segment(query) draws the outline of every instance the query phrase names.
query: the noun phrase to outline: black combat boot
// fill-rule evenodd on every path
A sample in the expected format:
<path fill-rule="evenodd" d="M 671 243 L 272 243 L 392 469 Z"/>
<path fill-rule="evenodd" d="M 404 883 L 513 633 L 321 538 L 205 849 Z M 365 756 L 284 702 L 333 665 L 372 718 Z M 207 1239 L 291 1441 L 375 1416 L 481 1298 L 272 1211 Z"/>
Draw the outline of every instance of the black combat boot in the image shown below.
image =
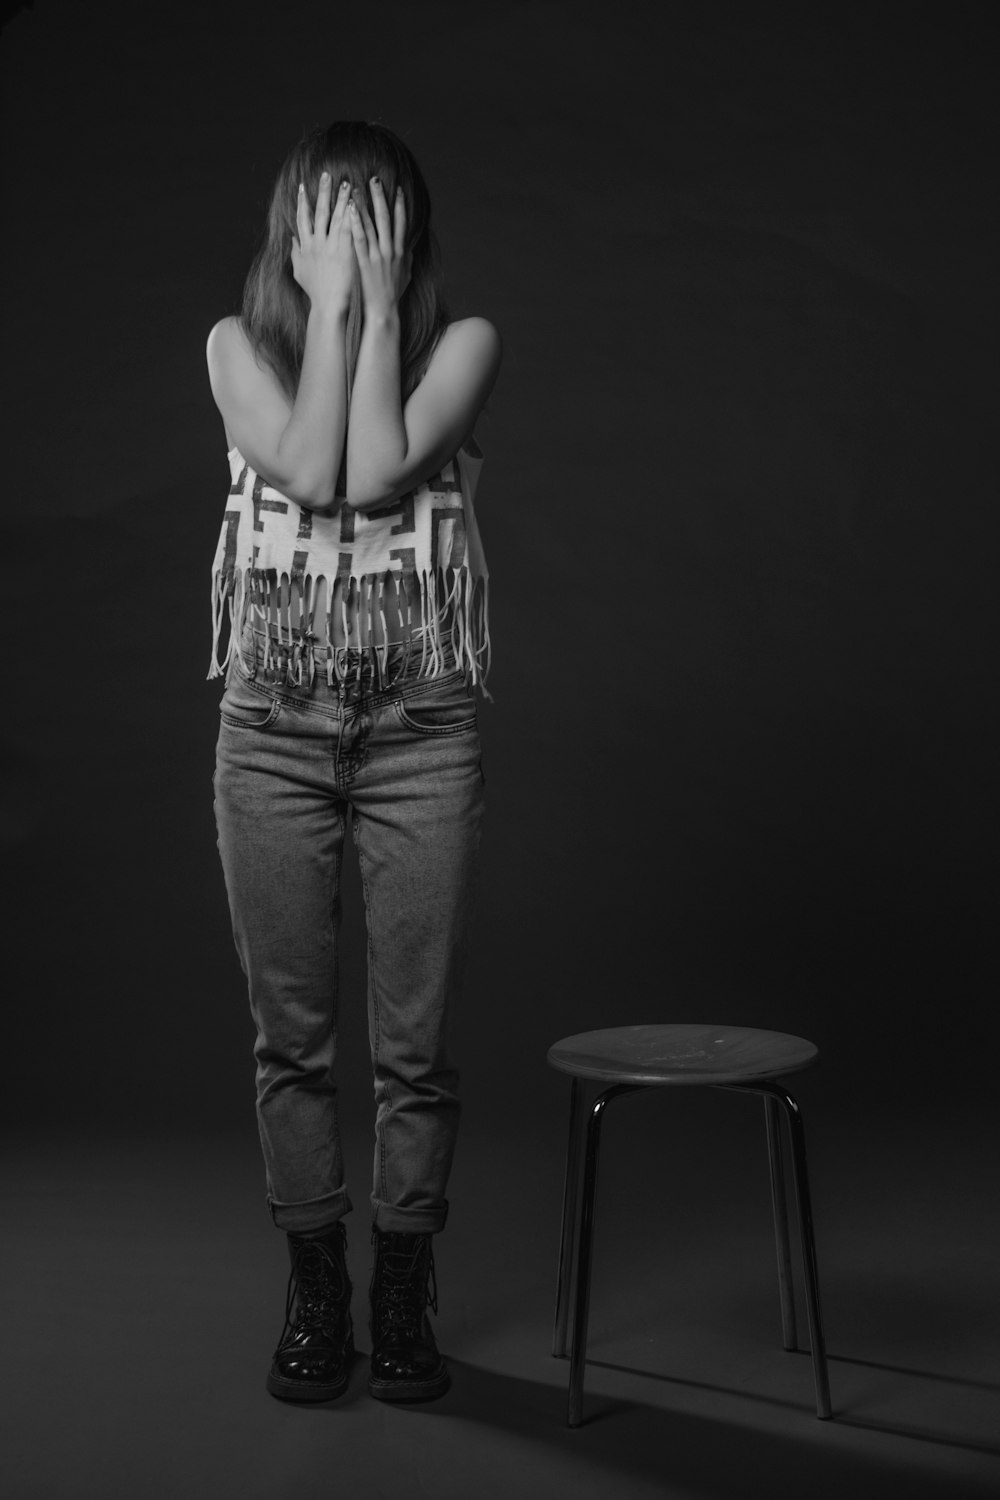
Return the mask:
<path fill-rule="evenodd" d="M 426 1312 L 428 1304 L 437 1313 L 437 1290 L 430 1234 L 382 1231 L 373 1225 L 372 1238 L 376 1251 L 370 1291 L 372 1348 L 369 1390 L 374 1397 L 386 1401 L 427 1400 L 443 1395 L 451 1385 L 447 1367 L 437 1348 Z"/>
<path fill-rule="evenodd" d="M 268 1392 L 280 1398 L 296 1401 L 329 1401 L 346 1391 L 354 1351 L 353 1332 L 350 1308 L 352 1288 L 345 1261 L 346 1231 L 341 1220 L 330 1230 L 317 1237 L 293 1233 L 287 1235 L 292 1266 L 286 1301 L 285 1325 L 266 1381 Z"/>

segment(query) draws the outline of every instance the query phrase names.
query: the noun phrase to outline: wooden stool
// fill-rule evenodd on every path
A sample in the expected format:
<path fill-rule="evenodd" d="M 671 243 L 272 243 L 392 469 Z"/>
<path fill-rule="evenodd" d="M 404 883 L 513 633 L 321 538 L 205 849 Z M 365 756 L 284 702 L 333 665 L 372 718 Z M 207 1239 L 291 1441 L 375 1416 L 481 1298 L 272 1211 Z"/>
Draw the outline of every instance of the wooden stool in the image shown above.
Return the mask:
<path fill-rule="evenodd" d="M 565 1358 L 571 1282 L 575 1279 L 576 1291 L 571 1343 L 567 1426 L 576 1427 L 581 1424 L 589 1305 L 592 1242 L 601 1123 L 606 1104 L 614 1098 L 647 1086 L 706 1085 L 761 1094 L 764 1100 L 784 1349 L 795 1350 L 797 1343 L 787 1209 L 777 1104 L 784 1106 L 791 1147 L 818 1418 L 831 1416 L 827 1366 L 822 1326 L 803 1125 L 797 1101 L 773 1078 L 805 1069 L 818 1056 L 818 1047 L 803 1038 L 778 1032 L 743 1027 L 675 1024 L 630 1026 L 602 1029 L 564 1038 L 548 1049 L 547 1060 L 553 1068 L 572 1075 L 570 1122 L 557 1281 L 553 1355 Z M 578 1210 L 583 1111 L 581 1081 L 584 1077 L 611 1084 L 590 1104 L 581 1200 Z"/>

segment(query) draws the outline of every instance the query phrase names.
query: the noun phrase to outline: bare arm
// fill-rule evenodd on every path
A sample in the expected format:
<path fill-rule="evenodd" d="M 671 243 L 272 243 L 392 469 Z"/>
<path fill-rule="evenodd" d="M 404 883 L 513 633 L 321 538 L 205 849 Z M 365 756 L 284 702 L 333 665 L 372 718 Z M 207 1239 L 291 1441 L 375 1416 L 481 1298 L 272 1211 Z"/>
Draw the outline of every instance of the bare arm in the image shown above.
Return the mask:
<path fill-rule="evenodd" d="M 335 487 L 343 456 L 347 422 L 347 388 L 345 338 L 347 310 L 326 312 L 313 306 L 309 313 L 303 361 L 294 407 L 276 446 L 279 465 L 296 476 L 301 504 L 318 511 L 333 511 L 336 507 Z"/>
<path fill-rule="evenodd" d="M 347 492 L 349 505 L 361 509 L 388 501 L 384 478 L 401 469 L 406 456 L 408 443 L 401 402 L 400 325 L 398 309 L 372 316 L 366 313 L 353 383 L 347 447 Z"/>
<path fill-rule="evenodd" d="M 269 485 L 304 507 L 326 513 L 336 509 L 335 487 L 343 459 L 347 416 L 345 334 L 352 276 L 356 274 L 350 229 L 345 222 L 349 192 L 343 186 L 331 215 L 331 186 L 325 173 L 318 190 L 313 225 L 304 188 L 300 192 L 297 216 L 298 237 L 292 243 L 293 276 L 310 297 L 303 362 L 294 402 L 290 401 L 271 369 L 259 364 L 237 318 L 225 319 L 214 327 L 208 339 L 207 355 L 213 395 L 238 450 Z"/>
<path fill-rule="evenodd" d="M 366 320 L 354 381 L 347 444 L 347 503 L 361 510 L 388 504 L 438 472 L 456 453 L 470 432 L 496 381 L 502 357 L 502 341 L 496 328 L 485 318 L 472 317 L 450 326 L 436 349 L 426 374 L 401 409 L 398 316 L 387 319 Z"/>
<path fill-rule="evenodd" d="M 353 384 L 347 443 L 347 499 L 352 508 L 367 509 L 385 505 L 425 481 L 452 458 L 470 432 L 497 378 L 502 352 L 500 334 L 485 318 L 471 317 L 451 325 L 440 340 L 422 379 L 402 409 L 401 394 L 399 301 L 409 280 L 408 253 L 404 251 L 406 215 L 401 195 L 390 210 L 377 177 L 370 185 L 376 223 L 372 222 L 362 198 L 349 216 L 364 296 L 365 320 Z"/>

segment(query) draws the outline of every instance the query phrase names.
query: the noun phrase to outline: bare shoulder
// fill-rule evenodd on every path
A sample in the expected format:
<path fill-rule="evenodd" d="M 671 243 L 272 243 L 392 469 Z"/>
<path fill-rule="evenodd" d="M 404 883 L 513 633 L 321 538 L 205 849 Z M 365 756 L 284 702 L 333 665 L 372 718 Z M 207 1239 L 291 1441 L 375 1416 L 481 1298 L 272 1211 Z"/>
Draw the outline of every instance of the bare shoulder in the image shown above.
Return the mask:
<path fill-rule="evenodd" d="M 213 385 L 225 390 L 235 389 L 250 398 L 255 397 L 269 401 L 273 398 L 280 399 L 285 405 L 290 407 L 284 392 L 270 365 L 263 359 L 248 335 L 240 317 L 234 315 L 223 318 L 213 326 L 208 335 L 206 353 L 210 379 Z"/>
<path fill-rule="evenodd" d="M 234 354 L 248 354 L 252 353 L 239 316 L 231 315 L 219 320 L 209 332 L 206 349 L 209 365 L 228 359 Z"/>
<path fill-rule="evenodd" d="M 486 354 L 495 354 L 499 356 L 502 352 L 502 341 L 498 328 L 488 319 L 481 316 L 470 316 L 450 323 L 442 337 L 441 344 L 448 342 L 454 347 Z"/>
<path fill-rule="evenodd" d="M 471 316 L 450 323 L 441 336 L 434 350 L 426 372 L 433 373 L 435 385 L 440 378 L 449 384 L 457 380 L 463 383 L 470 379 L 492 385 L 498 373 L 503 351 L 501 336 L 495 325 L 485 317 Z"/>
<path fill-rule="evenodd" d="M 236 315 L 222 319 L 213 326 L 208 336 L 206 351 L 209 380 L 215 402 L 222 416 L 228 447 L 236 446 L 257 472 L 269 475 L 276 488 L 283 489 L 276 476 L 280 475 L 280 462 L 276 461 L 276 448 L 292 410 L 292 404 L 271 369 L 265 367 L 257 357 L 240 319 Z"/>

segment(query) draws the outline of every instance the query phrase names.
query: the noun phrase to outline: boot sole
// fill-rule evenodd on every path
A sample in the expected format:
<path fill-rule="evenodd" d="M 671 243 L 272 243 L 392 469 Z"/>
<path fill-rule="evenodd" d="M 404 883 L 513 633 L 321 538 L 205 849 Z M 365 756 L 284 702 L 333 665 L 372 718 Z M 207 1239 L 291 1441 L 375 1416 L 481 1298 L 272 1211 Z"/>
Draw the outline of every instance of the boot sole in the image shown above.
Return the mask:
<path fill-rule="evenodd" d="M 451 1384 L 448 1369 L 443 1365 L 441 1370 L 437 1375 L 422 1381 L 387 1381 L 373 1377 L 369 1377 L 369 1392 L 376 1399 L 384 1401 L 416 1401 L 436 1399 L 447 1392 Z"/>
<path fill-rule="evenodd" d="M 324 1383 L 293 1380 L 280 1374 L 273 1366 L 266 1378 L 266 1387 L 269 1393 L 280 1399 L 298 1402 L 323 1402 L 333 1400 L 345 1393 L 349 1384 L 351 1364 L 356 1356 L 352 1342 L 345 1347 L 345 1372 L 337 1381 Z"/>

